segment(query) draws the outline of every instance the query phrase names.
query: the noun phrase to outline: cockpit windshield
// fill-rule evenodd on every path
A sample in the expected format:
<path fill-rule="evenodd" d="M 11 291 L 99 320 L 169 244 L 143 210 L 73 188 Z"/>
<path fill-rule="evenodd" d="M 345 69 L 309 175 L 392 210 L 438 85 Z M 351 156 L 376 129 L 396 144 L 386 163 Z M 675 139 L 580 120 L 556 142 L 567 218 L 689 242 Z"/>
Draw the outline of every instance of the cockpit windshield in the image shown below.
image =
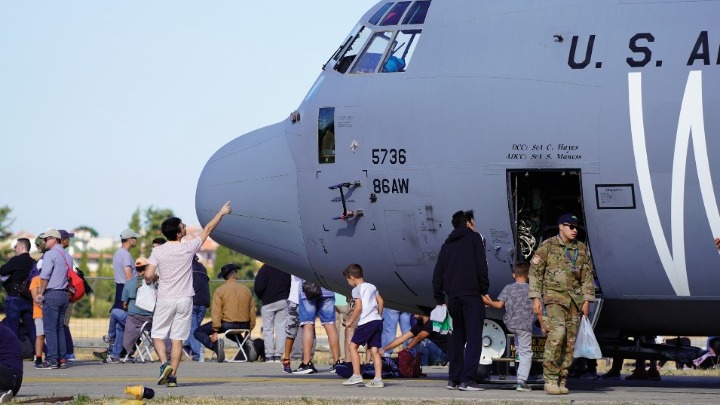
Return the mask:
<path fill-rule="evenodd" d="M 418 25 L 424 24 L 432 0 L 412 1 L 388 2 L 382 5 L 367 21 L 368 25 L 361 25 L 355 34 L 349 37 L 332 58 L 335 62 L 334 69 L 341 73 L 362 74 L 406 72 L 422 31 Z M 373 32 L 372 26 L 382 27 L 382 30 Z M 412 29 L 402 26 L 413 25 Z"/>

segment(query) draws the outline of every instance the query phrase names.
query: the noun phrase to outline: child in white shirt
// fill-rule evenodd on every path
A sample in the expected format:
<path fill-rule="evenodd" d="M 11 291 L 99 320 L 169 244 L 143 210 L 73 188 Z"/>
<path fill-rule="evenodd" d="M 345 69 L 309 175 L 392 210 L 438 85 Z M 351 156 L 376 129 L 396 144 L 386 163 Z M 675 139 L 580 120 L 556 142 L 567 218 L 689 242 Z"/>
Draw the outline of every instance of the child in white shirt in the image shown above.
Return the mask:
<path fill-rule="evenodd" d="M 366 387 L 376 388 L 385 387 L 382 378 L 382 360 L 378 350 L 381 346 L 381 338 L 383 327 L 382 317 L 383 301 L 375 286 L 364 281 L 362 267 L 358 264 L 351 264 L 342 272 L 352 289 L 352 296 L 354 303 L 354 309 L 348 324 L 352 324 L 358 319 L 358 325 L 354 332 L 350 346 L 350 353 L 353 369 L 353 375 L 342 385 L 355 385 L 363 383 L 360 367 L 360 358 L 357 347 L 365 345 L 372 355 L 375 371 L 375 378 L 366 384 Z"/>

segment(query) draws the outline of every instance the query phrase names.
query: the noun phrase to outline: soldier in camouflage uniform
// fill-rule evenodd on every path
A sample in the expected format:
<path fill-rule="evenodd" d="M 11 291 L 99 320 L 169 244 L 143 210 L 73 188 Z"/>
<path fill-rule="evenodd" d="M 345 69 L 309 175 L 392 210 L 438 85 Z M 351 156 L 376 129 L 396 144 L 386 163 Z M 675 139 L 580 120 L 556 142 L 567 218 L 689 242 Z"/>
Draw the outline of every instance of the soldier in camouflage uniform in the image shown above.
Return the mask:
<path fill-rule="evenodd" d="M 585 244 L 576 240 L 578 219 L 573 214 L 564 214 L 559 219 L 559 234 L 555 237 L 544 241 L 535 253 L 531 261 L 529 280 L 530 289 L 529 298 L 533 299 L 533 312 L 541 315 L 543 302 L 546 310 L 545 324 L 548 329 L 543 362 L 545 389 L 549 394 L 567 394 L 566 382 L 569 368 L 572 362 L 574 346 L 580 319 L 580 312 L 587 316 L 589 312 L 589 302 L 595 300 L 593 277 L 593 267 L 589 250 Z"/>

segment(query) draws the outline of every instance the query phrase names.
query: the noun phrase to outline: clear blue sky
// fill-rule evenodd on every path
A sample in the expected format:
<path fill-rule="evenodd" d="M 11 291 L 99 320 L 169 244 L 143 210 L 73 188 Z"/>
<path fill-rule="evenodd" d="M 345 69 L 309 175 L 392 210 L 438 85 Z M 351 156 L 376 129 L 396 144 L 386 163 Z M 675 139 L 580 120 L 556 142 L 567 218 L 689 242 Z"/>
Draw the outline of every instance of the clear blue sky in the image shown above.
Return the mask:
<path fill-rule="evenodd" d="M 189 224 L 197 223 L 194 207 L 195 186 L 202 168 L 213 152 L 235 137 L 286 118 L 299 105 L 325 63 L 363 15 L 378 0 L 242 1 L 90 1 L 36 2 L 16 0 L 0 2 L 0 140 L 3 152 L 0 156 L 0 206 L 10 205 L 15 220 L 10 230 L 38 233 L 50 227 L 71 229 L 80 225 L 92 226 L 105 236 L 119 236 L 137 207 L 170 208 Z"/>

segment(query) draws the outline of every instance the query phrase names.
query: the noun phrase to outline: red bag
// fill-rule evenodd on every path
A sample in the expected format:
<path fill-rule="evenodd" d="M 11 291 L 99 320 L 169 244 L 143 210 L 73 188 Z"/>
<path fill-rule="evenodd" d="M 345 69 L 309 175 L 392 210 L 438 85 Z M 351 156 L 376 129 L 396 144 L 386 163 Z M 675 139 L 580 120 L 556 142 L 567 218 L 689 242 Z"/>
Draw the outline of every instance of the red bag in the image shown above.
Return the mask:
<path fill-rule="evenodd" d="M 68 291 L 69 299 L 70 303 L 74 303 L 80 299 L 85 295 L 85 288 L 84 281 L 73 269 L 69 269 L 67 274 L 68 280 Z"/>
<path fill-rule="evenodd" d="M 74 303 L 80 299 L 85 295 L 85 286 L 84 281 L 72 268 L 70 264 L 67 260 L 63 254 L 62 256 L 67 266 L 68 294 L 70 303 Z"/>
<path fill-rule="evenodd" d="M 410 378 L 418 378 L 422 376 L 421 361 L 421 354 L 419 353 L 414 354 L 410 351 L 406 349 L 402 349 L 398 354 L 398 369 L 401 377 Z"/>

